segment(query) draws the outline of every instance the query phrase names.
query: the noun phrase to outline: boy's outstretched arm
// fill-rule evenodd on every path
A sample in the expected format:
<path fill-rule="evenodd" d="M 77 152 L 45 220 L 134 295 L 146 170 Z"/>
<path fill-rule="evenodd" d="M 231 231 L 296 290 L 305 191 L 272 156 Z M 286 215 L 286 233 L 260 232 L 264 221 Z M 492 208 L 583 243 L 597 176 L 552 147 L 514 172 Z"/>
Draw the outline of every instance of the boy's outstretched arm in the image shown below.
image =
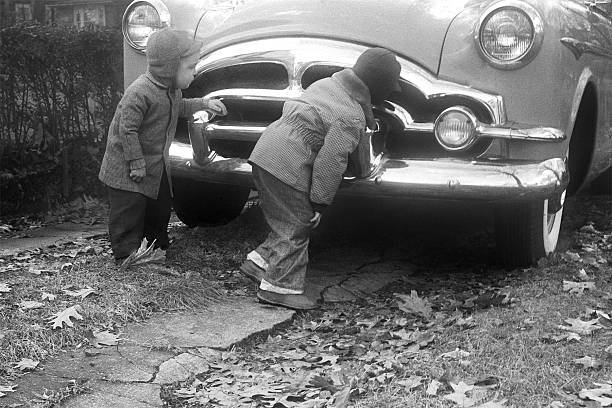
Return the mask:
<path fill-rule="evenodd" d="M 357 120 L 346 119 L 333 123 L 325 137 L 323 145 L 319 151 L 313 164 L 311 188 L 310 193 L 310 200 L 316 206 L 321 204 L 328 205 L 332 202 L 342 180 L 343 175 L 347 168 L 349 154 L 355 150 L 361 139 L 361 131 Z"/>
<path fill-rule="evenodd" d="M 227 109 L 223 102 L 217 99 L 201 98 L 187 98 L 181 100 L 181 104 L 179 114 L 179 116 L 184 117 L 191 117 L 194 113 L 202 110 L 206 110 L 215 113 L 216 115 L 225 116 L 227 113 Z"/>
<path fill-rule="evenodd" d="M 357 147 L 350 155 L 350 164 L 352 173 L 355 177 L 362 178 L 369 176 L 371 172 L 371 137 L 370 133 L 363 131 L 361 133 Z"/>

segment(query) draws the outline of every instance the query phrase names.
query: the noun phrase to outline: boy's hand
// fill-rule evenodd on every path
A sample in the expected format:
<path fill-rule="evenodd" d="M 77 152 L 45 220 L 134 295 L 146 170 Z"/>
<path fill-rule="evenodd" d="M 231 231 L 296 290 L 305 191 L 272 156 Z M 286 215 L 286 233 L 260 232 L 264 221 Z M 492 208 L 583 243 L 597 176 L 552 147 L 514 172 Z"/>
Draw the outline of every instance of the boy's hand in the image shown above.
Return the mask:
<path fill-rule="evenodd" d="M 216 99 L 209 99 L 208 102 L 208 109 L 214 112 L 214 113 L 218 115 L 223 116 L 227 115 L 227 109 L 225 105 L 220 100 Z"/>
<path fill-rule="evenodd" d="M 139 183 L 141 182 L 146 175 L 146 168 L 140 168 L 138 169 L 134 169 L 130 171 L 130 177 L 134 182 Z"/>
<path fill-rule="evenodd" d="M 314 216 L 310 219 L 311 224 L 312 222 L 312 227 L 310 228 L 315 229 L 319 225 L 321 218 L 321 213 L 319 212 L 314 212 Z"/>

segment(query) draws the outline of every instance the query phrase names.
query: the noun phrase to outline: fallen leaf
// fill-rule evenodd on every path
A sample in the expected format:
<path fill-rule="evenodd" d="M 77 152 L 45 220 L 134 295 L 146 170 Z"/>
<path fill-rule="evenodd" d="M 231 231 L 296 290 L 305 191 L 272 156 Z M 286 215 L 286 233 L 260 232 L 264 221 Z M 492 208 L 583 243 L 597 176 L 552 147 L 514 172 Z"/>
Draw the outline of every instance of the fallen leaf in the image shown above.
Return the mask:
<path fill-rule="evenodd" d="M 571 294 L 575 294 L 579 295 L 583 294 L 585 289 L 591 290 L 595 289 L 595 282 L 576 282 L 563 280 L 563 291 L 567 291 Z"/>
<path fill-rule="evenodd" d="M 52 301 L 56 299 L 56 295 L 44 292 L 43 291 L 42 298 L 43 300 L 47 300 Z"/>
<path fill-rule="evenodd" d="M 15 392 L 17 385 L 13 385 L 5 386 L 0 385 L 0 397 L 4 397 L 6 394 L 4 393 L 11 392 Z"/>
<path fill-rule="evenodd" d="M 418 387 L 422 385 L 422 383 L 423 377 L 414 375 L 406 379 L 398 381 L 398 384 L 403 386 L 410 391 L 411 390 Z"/>
<path fill-rule="evenodd" d="M 583 366 L 583 368 L 588 368 L 599 369 L 602 367 L 602 363 L 594 358 L 593 358 L 589 356 L 584 356 L 584 357 L 577 359 L 572 360 L 575 364 Z"/>
<path fill-rule="evenodd" d="M 70 296 L 75 297 L 81 297 L 81 299 L 84 299 L 91 294 L 95 292 L 95 290 L 89 287 L 87 287 L 77 291 L 67 290 L 63 290 L 64 293 Z"/>
<path fill-rule="evenodd" d="M 467 396 L 466 393 L 473 390 L 474 386 L 472 385 L 468 385 L 462 381 L 457 384 L 449 382 L 449 384 L 453 390 L 453 393 L 444 396 L 443 398 L 452 401 L 461 407 L 465 408 L 474 407 L 475 401 Z"/>
<path fill-rule="evenodd" d="M 339 391 L 333 395 L 333 401 L 332 403 L 327 405 L 331 408 L 346 408 L 350 399 L 350 387 L 346 387 L 346 388 L 340 391 Z"/>
<path fill-rule="evenodd" d="M 31 360 L 33 359 L 24 358 L 15 364 L 14 368 L 18 369 L 22 371 L 29 370 L 31 370 L 37 367 L 39 363 L 39 361 Z"/>
<path fill-rule="evenodd" d="M 439 389 L 442 385 L 442 383 L 434 379 L 432 379 L 426 390 L 426 394 L 429 395 L 433 395 L 431 396 L 437 395 L 437 393 Z"/>
<path fill-rule="evenodd" d="M 419 297 L 417 291 L 414 290 L 413 289 L 409 295 L 398 293 L 393 294 L 400 299 L 398 302 L 398 307 L 403 311 L 407 313 L 412 314 L 420 315 L 426 318 L 430 317 L 432 313 L 432 309 L 427 299 Z"/>
<path fill-rule="evenodd" d="M 131 267 L 148 263 L 164 263 L 166 258 L 166 253 L 159 248 L 155 248 L 155 239 L 147 248 L 147 239 L 143 239 L 139 248 L 128 256 L 122 264 L 119 269 L 120 272 L 124 271 Z"/>
<path fill-rule="evenodd" d="M 598 319 L 594 319 L 589 321 L 584 321 L 580 319 L 569 318 L 564 321 L 570 324 L 570 326 L 559 325 L 558 328 L 569 331 L 583 335 L 590 335 L 593 331 L 603 328 L 598 325 Z"/>
<path fill-rule="evenodd" d="M 52 329 L 63 328 L 64 322 L 67 326 L 72 327 L 74 326 L 70 319 L 74 318 L 77 320 L 82 320 L 83 316 L 78 312 L 82 312 L 82 308 L 79 304 L 68 308 L 62 311 L 56 313 L 47 319 L 52 323 Z"/>
<path fill-rule="evenodd" d="M 11 291 L 11 287 L 7 284 L 3 283 L 0 283 L 0 293 L 7 293 Z"/>
<path fill-rule="evenodd" d="M 499 401 L 490 401 L 486 403 L 473 407 L 474 408 L 505 408 L 504 404 L 507 402 L 507 398 Z"/>
<path fill-rule="evenodd" d="M 612 385 L 609 383 L 593 383 L 600 388 L 592 389 L 582 389 L 579 393 L 579 397 L 584 400 L 591 400 L 600 403 L 602 407 L 612 406 Z"/>
<path fill-rule="evenodd" d="M 457 348 L 453 351 L 444 353 L 439 356 L 443 358 L 458 359 L 466 358 L 471 355 L 470 354 L 469 352 L 459 349 L 461 348 Z"/>
<path fill-rule="evenodd" d="M 584 281 L 586 281 L 590 279 L 590 278 L 586 272 L 584 268 L 581 268 L 578 272 L 578 278 Z"/>
<path fill-rule="evenodd" d="M 120 335 L 111 333 L 107 330 L 103 331 L 95 331 L 89 330 L 86 334 L 87 339 L 92 346 L 96 348 L 100 348 L 104 346 L 112 346 L 117 345 L 120 339 Z"/>
<path fill-rule="evenodd" d="M 496 377 L 491 376 L 478 380 L 474 383 L 474 388 L 494 389 L 499 388 L 500 384 L 500 380 Z"/>
<path fill-rule="evenodd" d="M 24 310 L 40 308 L 44 306 L 44 304 L 40 302 L 36 301 L 22 301 L 17 305 L 22 309 L 26 309 Z"/>

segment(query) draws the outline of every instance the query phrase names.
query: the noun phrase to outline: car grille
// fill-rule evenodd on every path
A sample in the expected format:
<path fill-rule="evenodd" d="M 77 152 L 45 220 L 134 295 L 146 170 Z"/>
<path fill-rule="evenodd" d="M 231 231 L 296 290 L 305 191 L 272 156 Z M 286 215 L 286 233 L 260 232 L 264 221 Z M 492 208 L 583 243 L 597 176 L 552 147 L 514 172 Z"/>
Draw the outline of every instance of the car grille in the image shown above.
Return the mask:
<path fill-rule="evenodd" d="M 330 76 L 348 65 L 342 61 L 338 63 L 319 61 L 302 62 L 301 69 L 296 70 L 282 58 L 275 58 L 268 53 L 254 53 L 243 57 L 235 56 L 223 63 L 216 61 L 208 66 L 204 60 L 199 74 L 190 87 L 182 93 L 187 98 L 207 96 L 222 98 L 228 109 L 228 116 L 215 118 L 213 123 L 223 126 L 265 126 L 280 117 L 284 101 L 291 96 L 297 96 L 317 80 Z M 424 159 L 449 157 L 460 158 L 478 157 L 490 144 L 490 139 L 482 138 L 467 151 L 447 152 L 436 140 L 431 129 L 425 131 L 417 126 L 406 126 L 406 121 L 396 111 L 403 108 L 405 116 L 415 124 L 433 124 L 437 116 L 446 108 L 459 105 L 468 107 L 482 123 L 491 123 L 495 121 L 490 108 L 480 100 L 468 94 L 442 92 L 433 96 L 422 89 L 417 82 L 402 80 L 402 92 L 374 111 L 381 125 L 374 144 L 391 157 L 400 158 Z M 217 137 L 213 131 L 209 141 L 210 147 L 225 157 L 248 158 L 257 138 L 234 138 L 227 131 Z M 180 122 L 177 131 L 177 140 L 188 143 L 186 122 Z"/>

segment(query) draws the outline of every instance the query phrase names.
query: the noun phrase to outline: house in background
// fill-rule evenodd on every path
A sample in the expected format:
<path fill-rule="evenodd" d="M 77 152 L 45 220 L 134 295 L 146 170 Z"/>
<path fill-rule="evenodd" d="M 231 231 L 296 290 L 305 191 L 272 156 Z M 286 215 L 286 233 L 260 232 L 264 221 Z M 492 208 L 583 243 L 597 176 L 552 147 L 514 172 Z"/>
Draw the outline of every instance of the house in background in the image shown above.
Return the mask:
<path fill-rule="evenodd" d="M 97 26 L 120 27 L 123 13 L 129 4 L 131 0 L 0 0 L 0 26 L 6 26 L 25 21 L 35 21 L 46 24 L 67 25 L 82 28 Z"/>
<path fill-rule="evenodd" d="M 131 1 L 129 0 L 44 0 L 44 20 L 47 24 L 70 25 L 80 28 L 95 26 L 120 27 L 123 14 L 124 11 Z"/>

